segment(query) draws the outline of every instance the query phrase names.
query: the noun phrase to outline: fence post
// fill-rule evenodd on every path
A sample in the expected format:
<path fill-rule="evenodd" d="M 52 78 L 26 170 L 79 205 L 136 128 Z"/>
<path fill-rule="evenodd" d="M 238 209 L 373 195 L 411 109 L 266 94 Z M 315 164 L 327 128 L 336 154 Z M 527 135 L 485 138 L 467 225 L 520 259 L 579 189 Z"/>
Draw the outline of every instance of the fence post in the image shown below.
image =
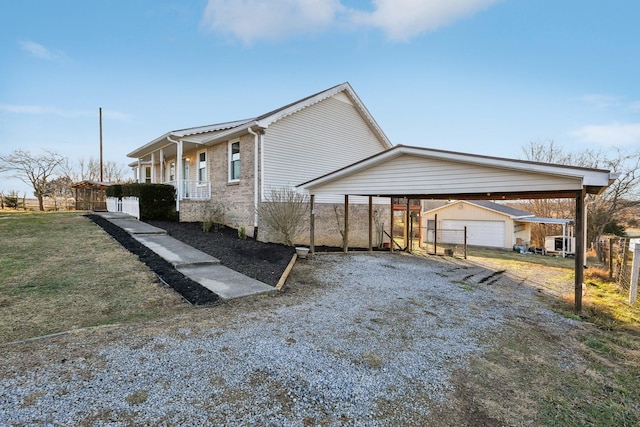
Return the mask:
<path fill-rule="evenodd" d="M 631 274 L 631 282 L 629 298 L 629 303 L 634 305 L 637 299 L 638 285 L 638 278 L 640 271 L 640 244 L 636 244 L 635 246 Z"/>
<path fill-rule="evenodd" d="M 613 238 L 609 238 L 609 250 L 608 259 L 609 279 L 611 280 L 613 277 Z"/>
<path fill-rule="evenodd" d="M 464 259 L 467 259 L 467 226 L 464 226 Z"/>

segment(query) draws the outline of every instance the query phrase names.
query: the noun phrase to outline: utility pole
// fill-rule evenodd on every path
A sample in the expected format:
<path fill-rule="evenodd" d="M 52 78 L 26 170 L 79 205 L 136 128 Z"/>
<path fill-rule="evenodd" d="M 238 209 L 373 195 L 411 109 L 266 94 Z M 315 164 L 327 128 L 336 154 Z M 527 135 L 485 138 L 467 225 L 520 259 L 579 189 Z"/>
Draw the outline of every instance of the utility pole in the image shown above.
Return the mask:
<path fill-rule="evenodd" d="M 99 118 L 100 140 L 100 182 L 104 182 L 103 173 L 103 146 L 102 125 L 102 109 L 100 106 L 99 111 Z"/>

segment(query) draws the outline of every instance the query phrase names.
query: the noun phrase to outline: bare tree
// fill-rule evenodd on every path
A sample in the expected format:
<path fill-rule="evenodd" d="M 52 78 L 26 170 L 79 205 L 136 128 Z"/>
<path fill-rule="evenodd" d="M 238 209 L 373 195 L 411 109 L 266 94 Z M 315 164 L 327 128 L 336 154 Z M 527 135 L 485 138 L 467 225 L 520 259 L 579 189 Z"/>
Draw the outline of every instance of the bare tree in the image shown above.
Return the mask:
<path fill-rule="evenodd" d="M 588 195 L 586 203 L 587 217 L 587 240 L 593 242 L 599 240 L 607 224 L 622 218 L 626 209 L 640 204 L 640 152 L 629 153 L 617 148 L 608 154 L 601 151 L 588 150 L 578 153 L 569 153 L 564 151 L 552 141 L 532 142 L 522 149 L 527 160 L 592 168 L 606 169 L 618 174 L 618 178 L 599 196 Z M 528 210 L 539 216 L 554 217 L 575 217 L 575 205 L 567 199 L 546 199 L 529 202 Z"/>
<path fill-rule="evenodd" d="M 67 161 L 63 166 L 63 174 L 68 177 L 74 182 L 83 181 L 100 181 L 100 161 L 92 157 L 91 157 L 87 160 L 81 157 L 77 162 L 73 163 Z M 103 162 L 103 179 L 107 182 L 119 183 L 125 181 L 125 166 L 124 166 L 113 161 Z"/>
<path fill-rule="evenodd" d="M 26 183 L 31 185 L 34 190 L 34 194 L 38 200 L 40 210 L 44 211 L 43 197 L 47 194 L 50 180 L 55 177 L 58 170 L 65 160 L 64 157 L 50 150 L 43 150 L 43 154 L 37 155 L 33 154 L 25 150 L 14 150 L 8 155 L 0 156 L 0 170 L 12 173 L 11 176 L 19 179 Z"/>
<path fill-rule="evenodd" d="M 257 210 L 260 218 L 272 229 L 276 232 L 279 238 L 280 242 L 293 247 L 293 240 L 299 233 L 304 225 L 305 220 L 309 211 L 309 203 L 307 195 L 298 192 L 291 188 L 285 187 L 271 189 L 266 201 L 260 204 Z"/>

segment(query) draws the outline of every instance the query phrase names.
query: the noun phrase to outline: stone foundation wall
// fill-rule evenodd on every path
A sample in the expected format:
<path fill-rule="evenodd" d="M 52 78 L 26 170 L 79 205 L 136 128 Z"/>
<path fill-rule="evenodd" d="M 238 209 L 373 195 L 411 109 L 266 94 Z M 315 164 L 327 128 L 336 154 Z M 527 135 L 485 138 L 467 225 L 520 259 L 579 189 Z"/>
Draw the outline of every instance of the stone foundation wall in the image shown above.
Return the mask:
<path fill-rule="evenodd" d="M 315 246 L 323 246 L 342 247 L 343 238 L 340 230 L 344 229 L 344 204 L 315 204 Z M 368 247 L 368 204 L 349 204 L 349 247 Z M 373 233 L 373 246 L 376 247 L 381 243 L 379 229 L 383 225 L 385 230 L 389 233 L 390 215 L 390 206 L 381 204 L 372 206 L 374 210 Z M 278 242 L 278 235 L 261 221 L 259 227 L 259 241 Z M 309 233 L 309 219 L 306 219 L 304 226 L 294 241 L 296 245 L 308 246 L 310 238 Z M 384 241 L 389 241 L 386 237 Z"/>

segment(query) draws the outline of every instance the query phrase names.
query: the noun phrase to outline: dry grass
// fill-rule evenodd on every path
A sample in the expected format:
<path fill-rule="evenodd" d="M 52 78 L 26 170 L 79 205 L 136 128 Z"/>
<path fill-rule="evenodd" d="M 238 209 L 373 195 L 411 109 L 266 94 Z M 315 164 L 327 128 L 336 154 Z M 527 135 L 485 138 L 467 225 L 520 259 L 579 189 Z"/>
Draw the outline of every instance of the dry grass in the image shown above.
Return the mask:
<path fill-rule="evenodd" d="M 458 421 L 471 425 L 483 425 L 487 423 L 473 423 L 474 418 L 497 421 L 495 423 L 509 425 L 590 426 L 612 425 L 623 426 L 640 425 L 640 303 L 629 305 L 627 291 L 608 281 L 608 270 L 591 267 L 585 270 L 586 287 L 583 293 L 583 311 L 579 317 L 573 314 L 573 298 L 571 294 L 562 298 L 541 297 L 541 301 L 568 317 L 583 321 L 568 335 L 552 335 L 544 326 L 514 319 L 510 327 L 493 339 L 495 344 L 486 354 L 473 360 L 470 372 L 461 373 L 457 383 Z M 486 250 L 474 253 L 471 260 L 492 269 L 504 269 L 537 285 L 543 282 L 550 287 L 573 282 L 573 260 L 529 255 L 523 260 L 521 255 L 498 251 Z"/>
<path fill-rule="evenodd" d="M 1 211 L 0 216 L 0 235 L 2 242 L 0 249 L 0 342 L 13 341 L 83 327 L 150 319 L 189 309 L 172 290 L 159 286 L 152 272 L 133 255 L 124 249 L 101 229 L 79 213 L 46 213 Z"/>

